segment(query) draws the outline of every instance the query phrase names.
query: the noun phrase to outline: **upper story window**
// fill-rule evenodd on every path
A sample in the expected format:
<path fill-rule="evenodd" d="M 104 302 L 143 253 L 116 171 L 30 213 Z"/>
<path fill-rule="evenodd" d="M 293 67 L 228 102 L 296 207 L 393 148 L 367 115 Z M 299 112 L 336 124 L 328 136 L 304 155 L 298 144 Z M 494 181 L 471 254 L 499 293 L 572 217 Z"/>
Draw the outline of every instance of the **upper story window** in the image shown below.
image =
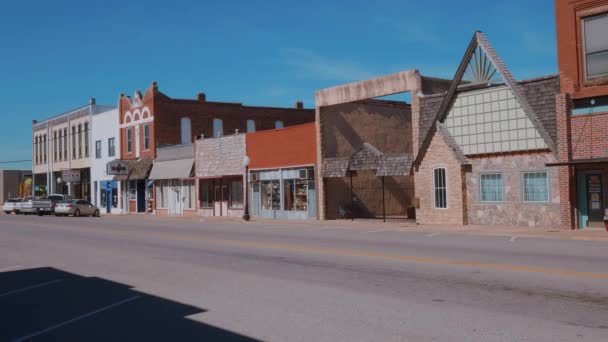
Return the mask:
<path fill-rule="evenodd" d="M 584 48 L 585 74 L 587 78 L 591 78 L 601 76 L 608 76 L 608 13 L 597 15 L 583 19 L 583 34 Z"/>
<path fill-rule="evenodd" d="M 47 161 L 47 136 L 45 133 L 43 136 L 43 162 L 46 163 Z"/>
<path fill-rule="evenodd" d="M 76 127 L 74 126 L 72 126 L 72 159 L 76 159 Z"/>
<path fill-rule="evenodd" d="M 36 136 L 34 140 L 34 154 L 35 164 L 37 164 L 39 163 L 38 159 L 39 155 L 38 150 L 38 137 Z"/>
<path fill-rule="evenodd" d="M 96 159 L 100 159 L 102 156 L 102 148 L 101 144 L 102 144 L 101 140 L 97 140 L 96 142 L 95 140 L 95 157 Z"/>
<path fill-rule="evenodd" d="M 127 134 L 126 141 L 126 149 L 127 153 L 131 153 L 132 151 L 132 145 L 133 141 L 132 136 L 132 129 L 131 127 L 127 127 L 126 130 L 126 136 Z"/>
<path fill-rule="evenodd" d="M 58 143 L 58 159 L 59 161 L 63 160 L 63 156 L 62 154 L 63 148 L 63 144 L 62 129 L 59 129 L 58 132 L 58 141 L 55 142 Z"/>
<path fill-rule="evenodd" d="M 63 139 L 64 147 L 63 145 L 64 153 L 64 159 L 67 160 L 68 158 L 68 127 L 64 128 Z"/>
<path fill-rule="evenodd" d="M 278 120 L 276 121 L 275 122 L 275 129 L 284 128 L 284 124 L 283 121 L 279 120 Z"/>
<path fill-rule="evenodd" d="M 58 131 L 54 130 L 53 135 L 53 153 L 54 151 L 53 160 L 56 161 L 57 161 L 58 157 L 58 151 L 57 146 L 58 148 L 57 141 L 57 132 Z"/>
<path fill-rule="evenodd" d="M 216 137 L 221 137 L 223 134 L 223 123 L 222 119 L 215 118 L 214 120 L 213 118 L 213 136 Z"/>
<path fill-rule="evenodd" d="M 247 120 L 247 132 L 250 133 L 255 132 L 256 130 L 255 120 L 251 119 Z"/>
<path fill-rule="evenodd" d="M 181 128 L 181 144 L 190 144 L 191 142 L 192 137 L 191 126 L 191 120 L 186 117 L 182 117 L 181 120 L 180 124 Z"/>
<path fill-rule="evenodd" d="M 85 150 L 85 157 L 89 158 L 89 125 L 87 121 L 84 125 L 84 132 Z"/>
<path fill-rule="evenodd" d="M 445 168 L 438 168 L 433 170 L 433 176 L 434 198 L 434 208 L 447 208 L 447 189 L 446 172 Z"/>
<path fill-rule="evenodd" d="M 78 157 L 79 159 L 82 158 L 82 124 L 79 124 L 78 127 Z"/>
<path fill-rule="evenodd" d="M 112 138 L 108 138 L 108 156 L 110 157 L 114 157 L 115 155 L 115 139 L 113 136 Z"/>
<path fill-rule="evenodd" d="M 144 130 L 144 150 L 149 150 L 150 148 L 150 128 L 149 124 L 146 124 L 143 126 Z"/>

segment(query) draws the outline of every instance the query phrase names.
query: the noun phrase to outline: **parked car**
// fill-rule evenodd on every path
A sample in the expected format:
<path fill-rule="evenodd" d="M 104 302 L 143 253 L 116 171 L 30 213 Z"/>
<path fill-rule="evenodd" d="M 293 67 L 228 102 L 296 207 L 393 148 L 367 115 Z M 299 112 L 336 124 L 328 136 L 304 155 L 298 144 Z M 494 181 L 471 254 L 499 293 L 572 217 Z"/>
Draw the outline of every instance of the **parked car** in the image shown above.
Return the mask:
<path fill-rule="evenodd" d="M 24 200 L 21 198 L 11 198 L 6 201 L 3 206 L 3 210 L 5 213 L 10 215 L 12 212 L 16 212 L 14 213 L 18 214 L 17 207 L 17 203 L 19 203 Z"/>
<path fill-rule="evenodd" d="M 86 216 L 100 217 L 100 209 L 88 201 L 79 199 L 69 199 L 60 202 L 55 206 L 54 210 L 55 216 L 67 216 L 72 215 L 75 217 Z"/>
<path fill-rule="evenodd" d="M 33 201 L 37 198 L 33 197 L 25 197 L 22 202 L 21 202 L 17 204 L 17 208 L 19 209 L 19 214 L 23 214 L 25 215 L 37 213 L 33 207 Z"/>
<path fill-rule="evenodd" d="M 58 194 L 52 194 L 44 198 L 34 200 L 32 205 L 34 212 L 41 216 L 45 214 L 50 214 L 54 213 L 54 211 L 56 204 L 63 201 L 68 199 L 72 199 L 72 196 L 68 195 Z"/>

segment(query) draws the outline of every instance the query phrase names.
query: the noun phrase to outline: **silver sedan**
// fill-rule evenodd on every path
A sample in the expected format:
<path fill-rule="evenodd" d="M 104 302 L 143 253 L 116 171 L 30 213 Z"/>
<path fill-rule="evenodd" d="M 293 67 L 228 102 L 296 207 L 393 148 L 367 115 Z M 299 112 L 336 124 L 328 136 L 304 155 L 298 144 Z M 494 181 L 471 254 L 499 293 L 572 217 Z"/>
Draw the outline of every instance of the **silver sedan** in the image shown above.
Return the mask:
<path fill-rule="evenodd" d="M 99 208 L 98 208 L 88 201 L 84 200 L 70 199 L 58 203 L 55 207 L 54 212 L 56 216 L 66 216 L 73 215 L 74 217 L 85 216 L 91 216 L 98 217 L 100 216 L 100 212 Z"/>

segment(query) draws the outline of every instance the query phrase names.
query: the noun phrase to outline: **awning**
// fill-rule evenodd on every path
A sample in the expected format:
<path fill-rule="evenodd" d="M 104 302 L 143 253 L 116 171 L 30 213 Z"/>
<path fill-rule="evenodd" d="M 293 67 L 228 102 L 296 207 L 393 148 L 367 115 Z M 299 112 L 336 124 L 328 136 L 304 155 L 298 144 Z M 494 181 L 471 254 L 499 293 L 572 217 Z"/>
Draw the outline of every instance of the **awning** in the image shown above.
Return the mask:
<path fill-rule="evenodd" d="M 115 175 L 113 179 L 119 181 L 134 180 L 144 180 L 148 178 L 148 175 L 152 166 L 153 160 L 150 158 L 139 158 L 141 159 L 128 160 L 124 160 L 128 169 L 128 174 L 124 175 Z"/>
<path fill-rule="evenodd" d="M 153 164 L 152 170 L 148 178 L 156 180 L 171 179 L 176 179 L 187 178 L 191 176 L 192 168 L 193 168 L 194 158 L 186 158 L 182 159 L 163 161 L 158 161 Z"/>
<path fill-rule="evenodd" d="M 593 159 L 581 159 L 563 162 L 546 163 L 546 166 L 566 166 L 572 165 L 593 164 L 604 164 L 608 163 L 608 158 L 595 158 Z"/>

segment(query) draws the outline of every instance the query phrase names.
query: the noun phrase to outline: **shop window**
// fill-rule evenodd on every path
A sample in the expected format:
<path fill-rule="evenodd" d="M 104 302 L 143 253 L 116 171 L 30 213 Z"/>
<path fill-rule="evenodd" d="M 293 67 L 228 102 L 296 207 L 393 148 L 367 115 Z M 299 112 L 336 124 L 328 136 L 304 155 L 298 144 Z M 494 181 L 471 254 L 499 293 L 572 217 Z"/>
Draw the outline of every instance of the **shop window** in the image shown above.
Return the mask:
<path fill-rule="evenodd" d="M 243 180 L 233 180 L 229 182 L 229 192 L 230 190 L 229 199 L 229 208 L 243 208 Z"/>
<path fill-rule="evenodd" d="M 166 180 L 160 180 L 156 182 L 156 204 L 157 208 L 167 208 L 168 206 L 167 199 L 168 201 L 168 181 Z"/>
<path fill-rule="evenodd" d="M 106 208 L 106 190 L 104 186 L 105 184 L 105 182 L 100 182 L 101 186 L 99 194 L 100 194 L 99 199 L 100 197 L 100 203 L 97 205 L 101 208 Z M 95 183 L 95 191 L 97 194 L 97 180 Z"/>
<path fill-rule="evenodd" d="M 523 202 L 548 202 L 549 198 L 548 172 L 544 171 L 538 171 L 534 172 L 523 172 Z"/>
<path fill-rule="evenodd" d="M 84 125 L 84 149 L 85 157 L 88 158 L 89 156 L 89 125 L 87 121 Z"/>
<path fill-rule="evenodd" d="M 285 128 L 284 127 L 284 125 L 283 121 L 279 120 L 275 121 L 275 129 Z"/>
<path fill-rule="evenodd" d="M 115 155 L 115 139 L 113 136 L 112 138 L 108 138 L 108 156 L 110 157 L 114 157 Z"/>
<path fill-rule="evenodd" d="M 220 119 L 217 118 L 213 119 L 213 136 L 216 137 L 221 137 L 223 134 L 223 121 Z"/>
<path fill-rule="evenodd" d="M 434 208 L 447 208 L 447 189 L 446 176 L 446 172 L 445 168 L 438 168 L 433 170 L 433 175 L 434 197 Z"/>
<path fill-rule="evenodd" d="M 131 153 L 132 151 L 132 145 L 133 141 L 132 136 L 132 129 L 131 127 L 127 127 L 126 130 L 127 139 L 126 144 L 127 145 L 126 148 L 127 153 Z"/>
<path fill-rule="evenodd" d="M 194 204 L 195 193 L 194 188 L 194 181 L 192 180 L 185 180 L 183 181 L 182 182 L 182 187 L 184 203 L 184 208 L 187 209 L 194 209 L 195 205 Z"/>
<path fill-rule="evenodd" d="M 586 77 L 591 78 L 601 76 L 608 76 L 608 35 L 605 33 L 608 32 L 608 13 L 594 16 L 583 19 L 584 60 Z"/>
<path fill-rule="evenodd" d="M 291 211 L 306 211 L 308 208 L 308 204 L 307 200 L 308 196 L 308 180 L 304 179 L 285 179 L 283 188 L 284 194 L 284 210 Z"/>
<path fill-rule="evenodd" d="M 137 182 L 135 181 L 129 181 L 128 198 L 130 200 L 136 200 L 137 198 Z"/>
<path fill-rule="evenodd" d="M 182 118 L 181 119 L 181 144 L 189 144 L 192 142 L 191 121 L 188 117 L 184 117 Z"/>
<path fill-rule="evenodd" d="M 256 129 L 255 120 L 250 119 L 248 120 L 247 121 L 247 133 L 251 133 L 256 131 Z"/>
<path fill-rule="evenodd" d="M 143 127 L 144 131 L 144 150 L 149 150 L 150 148 L 150 128 L 149 124 L 145 124 Z"/>
<path fill-rule="evenodd" d="M 199 192 L 200 200 L 200 207 L 203 208 L 211 208 L 213 205 L 213 185 L 212 181 L 201 181 L 200 186 Z"/>
<path fill-rule="evenodd" d="M 280 210 L 281 206 L 280 191 L 280 184 L 279 180 L 267 180 L 261 182 L 261 189 L 262 210 Z"/>
<path fill-rule="evenodd" d="M 97 140 L 95 143 L 95 158 L 97 159 L 101 159 L 102 155 L 101 156 L 102 152 L 101 150 L 102 148 L 102 142 L 101 140 Z"/>
<path fill-rule="evenodd" d="M 498 173 L 488 173 L 480 175 L 480 202 L 501 202 L 504 200 L 504 196 L 503 189 L 504 187 L 502 174 Z"/>

